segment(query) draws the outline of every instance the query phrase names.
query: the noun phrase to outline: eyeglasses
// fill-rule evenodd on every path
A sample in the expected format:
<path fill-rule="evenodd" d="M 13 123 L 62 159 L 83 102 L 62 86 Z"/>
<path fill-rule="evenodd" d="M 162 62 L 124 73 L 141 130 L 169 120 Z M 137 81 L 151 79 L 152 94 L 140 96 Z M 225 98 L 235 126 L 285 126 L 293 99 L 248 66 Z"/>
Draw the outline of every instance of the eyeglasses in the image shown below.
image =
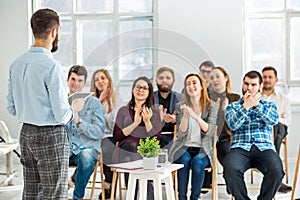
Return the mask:
<path fill-rule="evenodd" d="M 207 73 L 208 75 L 211 71 L 201 69 L 200 72 L 203 74 Z"/>
<path fill-rule="evenodd" d="M 135 88 L 137 90 L 141 90 L 141 89 L 145 91 L 148 91 L 150 89 L 146 86 L 136 85 Z"/>

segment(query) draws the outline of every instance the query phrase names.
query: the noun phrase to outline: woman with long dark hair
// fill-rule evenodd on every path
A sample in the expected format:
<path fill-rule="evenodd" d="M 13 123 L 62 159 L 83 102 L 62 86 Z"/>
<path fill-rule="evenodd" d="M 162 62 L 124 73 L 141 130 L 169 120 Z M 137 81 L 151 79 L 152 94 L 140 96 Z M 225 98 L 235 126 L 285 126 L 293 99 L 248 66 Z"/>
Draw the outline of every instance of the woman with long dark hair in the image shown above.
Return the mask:
<path fill-rule="evenodd" d="M 114 160 L 121 163 L 126 162 L 132 161 L 142 158 L 137 151 L 137 147 L 139 144 L 139 140 L 148 137 L 159 137 L 161 132 L 162 124 L 159 110 L 155 108 L 153 86 L 150 80 L 146 77 L 138 77 L 134 82 L 132 88 L 132 94 L 131 99 L 127 105 L 120 108 L 117 114 L 116 121 L 114 128 L 113 135 L 114 139 L 118 142 L 118 147 L 114 154 Z M 152 189 L 151 184 L 148 184 L 148 188 L 147 199 L 153 199 L 153 193 Z M 128 174 L 125 174 L 126 184 L 128 181 Z"/>

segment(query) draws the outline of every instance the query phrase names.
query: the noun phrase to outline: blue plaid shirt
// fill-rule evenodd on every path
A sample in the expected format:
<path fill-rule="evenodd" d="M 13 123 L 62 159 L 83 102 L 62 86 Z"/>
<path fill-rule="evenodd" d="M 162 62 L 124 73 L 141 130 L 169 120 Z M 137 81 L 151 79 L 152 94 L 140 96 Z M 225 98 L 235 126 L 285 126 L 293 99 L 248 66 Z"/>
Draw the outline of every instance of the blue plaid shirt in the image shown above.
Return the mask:
<path fill-rule="evenodd" d="M 242 106 L 244 101 L 241 99 L 237 101 L 230 103 L 227 107 L 225 111 L 225 117 L 227 125 L 232 129 L 232 139 L 231 148 L 241 148 L 250 151 L 252 145 L 256 145 L 259 150 L 263 151 L 269 149 L 275 150 L 273 143 L 273 136 L 272 127 L 278 123 L 278 117 L 277 108 L 275 104 L 271 102 L 265 100 L 261 100 L 256 108 L 251 107 L 248 111 Z"/>

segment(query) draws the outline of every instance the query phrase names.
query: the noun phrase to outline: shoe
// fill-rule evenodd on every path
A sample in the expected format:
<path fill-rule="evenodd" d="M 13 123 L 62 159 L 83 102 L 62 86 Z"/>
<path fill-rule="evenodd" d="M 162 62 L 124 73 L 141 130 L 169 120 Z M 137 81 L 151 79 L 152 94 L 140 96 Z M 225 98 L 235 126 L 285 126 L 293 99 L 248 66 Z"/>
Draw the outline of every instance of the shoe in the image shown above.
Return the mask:
<path fill-rule="evenodd" d="M 281 183 L 280 188 L 279 187 L 278 192 L 285 193 L 287 193 L 291 191 L 292 189 L 292 187 L 284 184 L 285 183 Z"/>
<path fill-rule="evenodd" d="M 105 190 L 105 199 L 110 199 L 111 194 L 110 190 L 106 189 Z M 102 191 L 99 195 L 99 198 L 97 199 L 102 200 Z"/>
<path fill-rule="evenodd" d="M 68 181 L 68 188 L 73 187 L 74 187 L 75 182 L 75 178 L 74 173 Z"/>

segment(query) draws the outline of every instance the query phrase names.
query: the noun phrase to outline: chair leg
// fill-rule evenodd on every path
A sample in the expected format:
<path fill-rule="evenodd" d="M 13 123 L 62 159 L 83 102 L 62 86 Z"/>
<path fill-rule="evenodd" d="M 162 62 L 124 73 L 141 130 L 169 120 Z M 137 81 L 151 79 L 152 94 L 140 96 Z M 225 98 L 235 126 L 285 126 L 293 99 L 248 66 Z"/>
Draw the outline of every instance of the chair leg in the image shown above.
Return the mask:
<path fill-rule="evenodd" d="M 174 186 L 175 200 L 178 200 L 178 183 L 177 174 L 177 170 L 175 171 L 173 171 L 172 174 Z"/>
<path fill-rule="evenodd" d="M 296 187 L 298 176 L 299 169 L 300 163 L 300 147 L 298 147 L 298 156 L 296 165 L 294 178 L 293 185 L 292 189 L 291 200 L 294 200 L 295 193 L 296 189 Z"/>
<path fill-rule="evenodd" d="M 122 181 L 121 183 L 122 179 L 121 178 L 122 174 L 119 172 L 117 173 L 119 185 L 119 200 L 122 200 Z"/>
<path fill-rule="evenodd" d="M 93 198 L 94 192 L 96 180 L 97 169 L 99 165 L 99 161 L 97 161 L 94 167 L 93 178 L 92 187 L 91 189 L 90 200 L 94 199 Z M 104 179 L 101 179 L 101 183 L 102 181 Z"/>
<path fill-rule="evenodd" d="M 101 186 L 102 196 L 102 200 L 105 200 L 105 188 L 104 177 L 104 173 L 103 162 L 101 162 L 100 167 L 100 172 Z"/>
<path fill-rule="evenodd" d="M 117 173 L 115 169 L 110 169 L 113 171 L 113 175 L 111 187 L 111 195 L 110 200 L 114 200 L 114 196 L 116 191 L 115 190 L 116 186 L 115 188 L 117 179 Z"/>
<path fill-rule="evenodd" d="M 285 172 L 286 182 L 288 185 L 288 154 L 287 141 L 287 137 L 284 137 L 283 141 L 284 147 L 284 162 Z"/>

